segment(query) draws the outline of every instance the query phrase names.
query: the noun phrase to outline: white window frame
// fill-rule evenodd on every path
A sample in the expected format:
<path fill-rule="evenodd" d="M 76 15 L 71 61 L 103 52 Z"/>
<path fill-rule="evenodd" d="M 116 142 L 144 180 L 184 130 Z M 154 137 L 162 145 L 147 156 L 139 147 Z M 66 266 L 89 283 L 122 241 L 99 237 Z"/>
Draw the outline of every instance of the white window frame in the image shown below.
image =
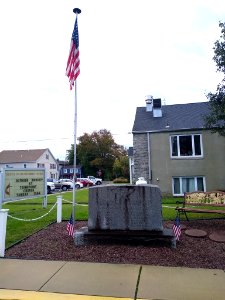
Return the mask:
<path fill-rule="evenodd" d="M 206 183 L 205 176 L 175 176 L 173 177 L 172 178 L 172 190 L 173 196 L 183 196 L 184 194 L 182 190 L 182 179 L 190 178 L 194 178 L 195 187 L 195 191 L 199 190 L 197 188 L 197 178 L 203 178 L 203 183 L 204 193 L 206 190 Z M 174 191 L 174 179 L 179 179 L 180 190 L 180 194 L 175 194 Z"/>
<path fill-rule="evenodd" d="M 170 135 L 170 155 L 171 159 L 185 159 L 198 158 L 202 158 L 203 156 L 203 147 L 202 138 L 202 134 L 198 133 L 193 133 L 191 134 L 186 134 Z M 191 136 L 192 140 L 192 149 L 194 154 L 195 147 L 194 149 L 194 136 L 200 136 L 200 143 L 201 151 L 201 155 L 197 155 L 193 154 L 193 155 L 189 156 L 180 155 L 180 137 L 182 137 L 183 136 Z M 177 137 L 178 156 L 173 156 L 172 153 L 172 139 L 173 137 Z"/>
<path fill-rule="evenodd" d="M 67 169 L 64 169 L 63 172 L 65 174 L 67 174 Z"/>

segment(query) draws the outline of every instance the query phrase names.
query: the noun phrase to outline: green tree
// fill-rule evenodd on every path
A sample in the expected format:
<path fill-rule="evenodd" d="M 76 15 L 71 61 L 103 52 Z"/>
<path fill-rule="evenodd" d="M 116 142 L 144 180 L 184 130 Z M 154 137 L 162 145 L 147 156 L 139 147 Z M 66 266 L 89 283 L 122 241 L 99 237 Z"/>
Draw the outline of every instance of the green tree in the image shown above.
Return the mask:
<path fill-rule="evenodd" d="M 96 176 L 97 171 L 101 170 L 103 174 L 104 179 L 112 179 L 113 173 L 113 166 L 115 159 L 121 156 L 127 156 L 127 151 L 123 146 L 116 144 L 111 133 L 105 129 L 101 129 L 103 130 L 95 131 L 90 134 L 86 133 L 78 138 L 77 151 L 77 163 L 82 165 L 84 176 L 91 175 Z M 71 145 L 71 149 L 67 153 L 67 158 L 72 165 L 74 156 L 73 149 L 74 145 Z"/>
<path fill-rule="evenodd" d="M 205 127 L 209 129 L 214 133 L 218 133 L 223 136 L 225 136 L 225 77 L 217 87 L 216 94 L 210 93 L 207 96 L 210 106 L 210 111 L 209 115 L 205 116 Z M 213 59 L 217 66 L 217 71 L 221 72 L 225 74 L 225 23 L 220 22 L 219 25 L 221 29 L 221 34 L 220 39 L 215 42 L 214 47 L 214 55 Z"/>
<path fill-rule="evenodd" d="M 128 156 L 121 156 L 117 158 L 116 158 L 113 165 L 113 174 L 116 178 L 121 177 L 123 177 L 129 179 L 129 160 Z"/>

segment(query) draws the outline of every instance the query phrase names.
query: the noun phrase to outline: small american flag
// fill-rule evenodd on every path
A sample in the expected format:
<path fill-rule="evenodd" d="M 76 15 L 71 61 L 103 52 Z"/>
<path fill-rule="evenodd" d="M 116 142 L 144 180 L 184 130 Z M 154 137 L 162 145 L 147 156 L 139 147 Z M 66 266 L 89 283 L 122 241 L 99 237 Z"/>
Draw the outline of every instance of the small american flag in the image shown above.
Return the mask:
<path fill-rule="evenodd" d="M 181 233 L 181 229 L 180 220 L 178 216 L 177 216 L 175 220 L 172 228 L 176 238 L 176 240 L 180 241 L 179 240 Z"/>
<path fill-rule="evenodd" d="M 75 81 L 80 73 L 80 68 L 79 49 L 79 40 L 78 27 L 77 16 L 76 18 L 74 28 L 72 35 L 70 48 L 69 55 L 67 63 L 66 71 L 66 75 L 68 76 L 70 84 L 70 89 L 72 90 Z"/>
<path fill-rule="evenodd" d="M 67 224 L 67 228 L 66 229 L 67 231 L 69 236 L 73 236 L 74 232 L 74 227 L 72 213 L 71 216 Z"/>

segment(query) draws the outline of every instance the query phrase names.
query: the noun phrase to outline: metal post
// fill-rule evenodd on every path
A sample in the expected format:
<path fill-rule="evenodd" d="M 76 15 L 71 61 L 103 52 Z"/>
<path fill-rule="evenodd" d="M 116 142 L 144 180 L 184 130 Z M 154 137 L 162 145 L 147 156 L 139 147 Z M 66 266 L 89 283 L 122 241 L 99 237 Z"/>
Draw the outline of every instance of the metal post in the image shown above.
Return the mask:
<path fill-rule="evenodd" d="M 75 80 L 75 99 L 74 116 L 74 163 L 73 180 L 73 209 L 72 211 L 73 221 L 75 221 L 75 214 L 76 196 L 75 182 L 76 180 L 76 145 L 77 127 L 77 83 Z"/>

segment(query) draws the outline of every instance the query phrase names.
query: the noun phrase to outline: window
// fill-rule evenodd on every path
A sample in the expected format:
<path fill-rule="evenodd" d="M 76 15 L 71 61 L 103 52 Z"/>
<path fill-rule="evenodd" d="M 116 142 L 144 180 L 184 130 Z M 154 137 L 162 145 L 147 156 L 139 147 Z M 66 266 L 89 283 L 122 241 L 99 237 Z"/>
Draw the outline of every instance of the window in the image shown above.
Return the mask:
<path fill-rule="evenodd" d="M 63 172 L 66 173 L 67 173 L 67 169 L 64 169 Z"/>
<path fill-rule="evenodd" d="M 46 159 L 49 160 L 49 154 L 46 154 Z"/>
<path fill-rule="evenodd" d="M 44 168 L 45 166 L 45 165 L 41 163 L 37 163 L 37 168 Z"/>
<path fill-rule="evenodd" d="M 26 166 L 28 165 L 24 164 L 24 168 L 28 167 Z"/>
<path fill-rule="evenodd" d="M 50 169 L 56 169 L 56 165 L 54 164 L 50 164 Z"/>
<path fill-rule="evenodd" d="M 173 180 L 173 195 L 184 195 L 185 192 L 204 191 L 205 191 L 205 177 L 197 176 L 195 177 L 174 177 Z"/>
<path fill-rule="evenodd" d="M 202 148 L 202 135 L 200 134 L 191 134 L 189 135 L 175 135 L 170 137 L 170 141 L 171 157 L 180 157 L 184 158 L 191 157 L 202 157 L 203 153 Z"/>

